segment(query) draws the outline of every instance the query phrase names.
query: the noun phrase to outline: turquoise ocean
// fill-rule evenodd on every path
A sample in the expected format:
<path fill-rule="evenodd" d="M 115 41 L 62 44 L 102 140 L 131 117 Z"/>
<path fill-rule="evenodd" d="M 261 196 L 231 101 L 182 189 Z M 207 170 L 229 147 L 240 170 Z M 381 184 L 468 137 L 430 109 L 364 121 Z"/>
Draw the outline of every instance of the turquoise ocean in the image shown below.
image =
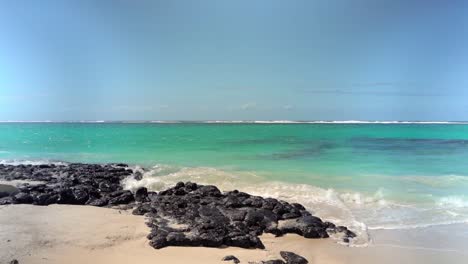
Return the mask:
<path fill-rule="evenodd" d="M 468 123 L 396 123 L 392 122 L 374 123 L 359 122 L 261 123 L 196 123 L 174 122 L 140 123 L 0 123 L 0 162 L 6 164 L 59 162 L 89 162 L 93 163 L 124 162 L 145 174 L 142 182 L 129 178 L 122 183 L 129 189 L 145 186 L 154 190 L 165 188 L 178 181 L 191 181 L 214 184 L 225 190 L 238 189 L 255 194 L 279 198 L 304 204 L 316 214 L 326 219 L 350 226 L 361 234 L 361 241 L 356 243 L 366 244 L 368 230 L 410 228 L 468 222 Z"/>

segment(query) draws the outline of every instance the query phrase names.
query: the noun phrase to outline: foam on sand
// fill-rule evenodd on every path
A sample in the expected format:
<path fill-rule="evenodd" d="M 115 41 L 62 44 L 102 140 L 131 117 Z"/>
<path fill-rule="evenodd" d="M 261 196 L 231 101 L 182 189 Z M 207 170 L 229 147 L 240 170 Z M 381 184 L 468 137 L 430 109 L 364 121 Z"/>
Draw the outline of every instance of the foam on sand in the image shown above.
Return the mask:
<path fill-rule="evenodd" d="M 158 165 L 146 170 L 140 167 L 133 168 L 143 174 L 142 180 L 138 181 L 129 176 L 123 183 L 125 188 L 134 190 L 140 187 L 146 187 L 155 191 L 166 189 L 180 181 L 190 181 L 202 184 L 210 184 L 218 186 L 223 191 L 238 189 L 254 195 L 277 198 L 290 202 L 297 202 L 302 204 L 309 210 L 322 219 L 346 226 L 359 235 L 352 246 L 366 246 L 371 240 L 368 230 L 387 229 L 405 229 L 441 225 L 463 223 L 468 222 L 468 206 L 464 197 L 449 197 L 434 199 L 432 203 L 420 205 L 416 204 L 408 204 L 392 200 L 385 195 L 384 189 L 380 188 L 373 193 L 362 193 L 354 191 L 345 191 L 328 188 L 328 189 L 306 184 L 298 184 L 267 180 L 252 172 L 232 172 L 209 167 L 179 167 L 163 165 Z M 402 179 L 411 181 L 425 179 L 422 177 L 402 177 Z M 465 181 L 465 178 L 446 176 L 457 181 Z M 441 178 L 432 180 L 439 182 Z"/>

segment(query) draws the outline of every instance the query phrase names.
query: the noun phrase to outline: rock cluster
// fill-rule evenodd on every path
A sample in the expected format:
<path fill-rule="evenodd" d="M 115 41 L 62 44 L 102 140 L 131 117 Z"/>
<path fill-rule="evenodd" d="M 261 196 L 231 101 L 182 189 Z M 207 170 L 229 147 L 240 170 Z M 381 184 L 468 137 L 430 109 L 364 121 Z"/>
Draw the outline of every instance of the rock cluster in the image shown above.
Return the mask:
<path fill-rule="evenodd" d="M 250 262 L 248 263 L 255 264 L 308 264 L 309 262 L 303 257 L 299 255 L 292 252 L 285 251 L 281 251 L 280 253 L 281 257 L 286 261 L 279 259 L 264 261 L 263 261 L 259 263 L 254 263 Z M 231 261 L 236 264 L 241 263 L 239 259 L 232 255 L 230 255 L 223 258 L 222 261 Z"/>
<path fill-rule="evenodd" d="M 133 213 L 139 215 L 147 215 L 149 219 L 148 225 L 153 229 L 148 236 L 151 245 L 156 248 L 162 248 L 168 246 L 203 246 L 210 247 L 231 246 L 245 248 L 265 248 L 258 236 L 264 233 L 271 233 L 278 236 L 289 233 L 294 233 L 309 238 L 327 238 L 329 232 L 342 232 L 345 238 L 356 236 L 345 227 L 337 227 L 332 223 L 323 221 L 319 218 L 311 215 L 302 205 L 294 203 L 292 204 L 272 198 L 264 198 L 247 194 L 236 190 L 223 193 L 215 186 L 207 185 L 199 185 L 190 182 L 184 183 L 180 182 L 174 187 L 156 194 L 149 192 L 146 201 L 140 197 L 141 203 L 137 205 Z M 145 193 L 146 189 L 141 188 L 136 193 Z"/>
<path fill-rule="evenodd" d="M 20 165 L 16 166 L 10 165 L 0 165 L 0 179 L 5 181 L 18 180 L 22 180 L 35 181 L 34 185 L 26 183 L 18 186 L 19 192 L 11 196 L 0 198 L 0 205 L 5 204 L 32 204 L 36 205 L 67 204 L 104 206 L 130 203 L 134 201 L 134 196 L 130 191 L 124 190 L 120 184 L 121 180 L 131 175 L 133 171 L 127 168 L 125 164 L 107 165 L 85 164 L 74 164 L 64 165 L 45 164 L 41 165 Z"/>
<path fill-rule="evenodd" d="M 123 204 L 133 209 L 133 215 L 146 215 L 151 232 L 148 236 L 151 246 L 158 249 L 169 246 L 202 246 L 211 247 L 232 246 L 244 248 L 265 248 L 258 236 L 264 233 L 270 233 L 279 236 L 289 233 L 294 233 L 307 238 L 326 238 L 332 233 L 341 233 L 345 242 L 356 236 L 344 226 L 337 226 L 312 215 L 300 204 L 287 202 L 271 198 L 263 198 L 235 190 L 223 193 L 215 186 L 180 182 L 174 187 L 157 193 L 148 191 L 144 186 L 133 193 L 123 189 L 120 183 L 124 178 L 131 176 L 141 178 L 124 164 L 97 165 L 93 164 L 71 164 L 67 165 L 21 165 L 17 166 L 0 165 L 0 180 L 19 180 L 39 181 L 39 184 L 23 184 L 18 187 L 19 192 L 0 199 L 0 205 L 22 203 L 39 205 L 60 204 L 74 204 L 110 207 Z"/>

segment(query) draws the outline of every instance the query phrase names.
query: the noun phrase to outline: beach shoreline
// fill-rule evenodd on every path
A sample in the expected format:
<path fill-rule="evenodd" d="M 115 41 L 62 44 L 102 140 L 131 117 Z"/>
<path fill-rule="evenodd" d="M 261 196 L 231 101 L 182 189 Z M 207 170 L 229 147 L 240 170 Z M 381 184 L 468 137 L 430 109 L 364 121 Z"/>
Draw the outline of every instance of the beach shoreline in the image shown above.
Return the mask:
<path fill-rule="evenodd" d="M 468 256 L 465 251 L 467 244 L 468 224 L 441 225 L 404 229 L 366 230 L 371 240 L 364 245 L 352 243 L 355 235 L 344 227 L 337 226 L 313 216 L 301 205 L 235 191 L 221 192 L 216 186 L 179 182 L 174 187 L 157 192 L 152 192 L 143 187 L 131 191 L 123 189 L 122 180 L 130 178 L 139 181 L 143 176 L 124 164 L 74 164 L 62 165 L 43 164 L 39 165 L 2 165 L 0 187 L 4 198 L 0 197 L 0 263 L 8 263 L 15 258 L 22 263 L 129 263 L 135 261 L 143 263 L 220 263 L 224 256 L 234 255 L 244 263 L 261 263 L 268 260 L 281 259 L 280 251 L 290 251 L 307 258 L 310 263 L 441 263 L 461 263 Z M 256 233 L 231 236 L 229 228 L 222 232 L 223 225 L 241 224 L 249 227 L 243 231 Z M 205 225 L 220 231 L 204 233 Z M 237 213 L 245 213 L 241 220 L 226 219 L 237 218 Z M 197 221 L 191 221 L 189 215 L 196 215 Z M 258 219 L 249 222 L 248 215 Z M 214 217 L 218 220 L 213 222 L 206 220 Z M 261 220 L 264 224 L 257 226 L 256 222 Z"/>
<path fill-rule="evenodd" d="M 463 241 L 449 240 L 454 238 L 452 232 L 468 232 L 468 225 L 458 225 L 409 230 L 394 230 L 372 231 L 373 243 L 366 247 L 359 248 L 340 245 L 329 239 L 306 239 L 296 235 L 289 234 L 282 237 L 275 237 L 269 234 L 261 236 L 265 249 L 245 249 L 233 247 L 215 248 L 193 247 L 169 247 L 157 250 L 150 246 L 146 237 L 149 230 L 145 223 L 145 217 L 132 215 L 129 211 L 88 206 L 66 205 L 35 206 L 31 205 L 0 205 L 0 249 L 0 263 L 7 263 L 15 258 L 21 263 L 31 264 L 88 263 L 118 264 L 131 263 L 196 263 L 231 263 L 220 261 L 225 255 L 237 256 L 242 263 L 256 262 L 279 258 L 279 252 L 284 250 L 294 252 L 308 259 L 310 263 L 324 264 L 347 263 L 463 263 L 468 255 L 463 250 Z M 429 248 L 420 246 L 428 240 L 439 248 Z M 450 248 L 458 244 L 458 248 Z"/>

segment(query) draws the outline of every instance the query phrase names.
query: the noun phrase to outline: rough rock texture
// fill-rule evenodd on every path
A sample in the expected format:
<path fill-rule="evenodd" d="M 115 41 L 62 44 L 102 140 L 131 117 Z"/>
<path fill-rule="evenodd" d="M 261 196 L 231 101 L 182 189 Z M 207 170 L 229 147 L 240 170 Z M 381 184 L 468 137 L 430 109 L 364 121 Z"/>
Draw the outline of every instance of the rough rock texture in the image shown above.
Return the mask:
<path fill-rule="evenodd" d="M 281 257 L 286 261 L 279 259 L 272 260 L 262 261 L 258 263 L 252 262 L 248 262 L 251 264 L 307 264 L 309 263 L 305 258 L 294 253 L 293 252 L 281 251 L 280 253 Z"/>
<path fill-rule="evenodd" d="M 174 187 L 152 196 L 149 201 L 137 205 L 133 213 L 139 215 L 147 215 L 149 219 L 148 225 L 153 229 L 148 237 L 152 246 L 156 248 L 162 248 L 168 246 L 204 246 L 209 247 L 232 246 L 246 248 L 265 248 L 258 236 L 264 233 L 270 233 L 280 236 L 287 233 L 295 233 L 308 238 L 328 238 L 328 232 L 341 232 L 346 239 L 355 235 L 345 227 L 336 227 L 333 223 L 323 222 L 320 218 L 312 216 L 301 204 L 292 204 L 279 200 L 250 195 L 236 190 L 223 193 L 214 186 L 208 185 L 204 186 L 189 182 L 185 183 L 180 182 Z"/>
<path fill-rule="evenodd" d="M 113 165 L 77 164 L 61 165 L 20 165 L 16 166 L 8 165 L 0 165 L 0 179 L 8 181 L 11 180 L 29 180 L 42 182 L 38 184 L 23 184 L 17 188 L 21 191 L 12 197 L 5 197 L 0 199 L 0 204 L 21 203 L 40 205 L 59 204 L 72 204 L 102 206 L 123 204 L 127 204 L 134 201 L 134 197 L 131 192 L 123 189 L 120 184 L 121 180 L 133 174 L 132 170 L 128 169 L 121 164 Z"/>
<path fill-rule="evenodd" d="M 244 248 L 265 248 L 258 236 L 264 233 L 270 233 L 280 236 L 287 233 L 293 233 L 309 238 L 327 238 L 329 233 L 342 233 L 344 241 L 348 241 L 356 235 L 343 226 L 337 227 L 333 224 L 311 215 L 302 205 L 273 199 L 250 195 L 236 190 L 223 193 L 215 186 L 180 182 L 174 187 L 158 193 L 150 192 L 145 188 L 140 188 L 133 193 L 121 187 L 120 182 L 125 178 L 138 176 L 124 164 L 95 165 L 91 164 L 71 164 L 67 165 L 21 165 L 17 166 L 0 165 L 0 180 L 26 180 L 41 181 L 41 184 L 23 184 L 18 187 L 19 192 L 0 199 L 0 204 L 8 204 L 23 203 L 39 205 L 60 204 L 74 204 L 98 206 L 124 206 L 128 208 L 134 208 L 133 213 L 137 215 L 146 215 L 151 232 L 148 236 L 151 246 L 158 249 L 169 246 L 202 246 L 211 247 L 232 246 Z M 292 259 L 293 255 L 286 255 Z"/>
<path fill-rule="evenodd" d="M 222 260 L 223 261 L 231 261 L 235 263 L 236 264 L 240 263 L 240 260 L 236 257 L 232 255 L 227 255 L 229 256 L 225 256 Z"/>
<path fill-rule="evenodd" d="M 19 192 L 19 190 L 13 186 L 8 185 L 0 184 L 0 198 L 1 198 L 13 195 Z"/>
<path fill-rule="evenodd" d="M 262 261 L 261 264 L 287 264 L 282 260 L 276 259 L 278 260 L 274 260 Z"/>
<path fill-rule="evenodd" d="M 292 252 L 285 251 L 281 251 L 280 254 L 283 259 L 285 259 L 287 264 L 308 264 L 308 261 L 303 257 L 296 254 Z"/>

